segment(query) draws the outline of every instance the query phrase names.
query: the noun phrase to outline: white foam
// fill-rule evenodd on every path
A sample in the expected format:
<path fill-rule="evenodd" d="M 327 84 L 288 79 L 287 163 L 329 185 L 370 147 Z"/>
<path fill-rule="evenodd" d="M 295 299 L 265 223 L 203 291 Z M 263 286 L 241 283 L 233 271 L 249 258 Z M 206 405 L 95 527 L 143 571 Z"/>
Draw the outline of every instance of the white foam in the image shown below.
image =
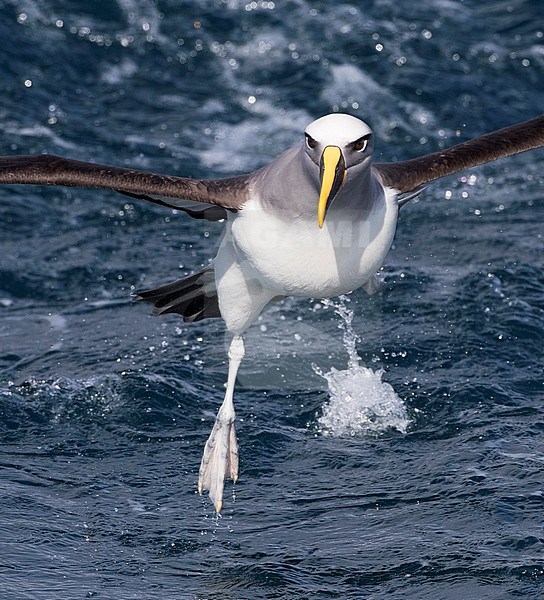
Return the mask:
<path fill-rule="evenodd" d="M 391 135 L 394 128 L 399 127 L 412 135 L 419 137 L 423 131 L 428 136 L 432 136 L 436 119 L 433 113 L 417 104 L 408 102 L 374 79 L 363 70 L 355 65 L 334 65 L 330 67 L 331 80 L 321 93 L 322 99 L 331 105 L 335 111 L 349 111 L 356 110 L 356 116 L 362 119 L 370 125 L 378 135 L 381 144 L 391 141 Z"/>
<path fill-rule="evenodd" d="M 360 360 L 355 347 L 358 337 L 352 328 L 353 311 L 346 306 L 350 299 L 344 296 L 336 302 L 328 300 L 324 301 L 325 306 L 332 306 L 341 319 L 340 326 L 343 330 L 343 341 L 349 357 L 347 370 L 340 370 L 333 368 L 326 374 L 314 366 L 314 370 L 327 381 L 330 399 L 318 421 L 322 433 L 333 436 L 376 434 L 392 429 L 405 433 L 410 423 L 404 402 L 387 382 L 382 381 L 383 370 L 374 371 L 360 365 Z"/>
<path fill-rule="evenodd" d="M 19 127 L 9 124 L 4 126 L 0 126 L 0 131 L 6 134 L 40 138 L 48 138 L 59 147 L 69 150 L 73 150 L 77 149 L 77 146 L 58 135 L 51 129 L 42 125 L 36 124 L 32 126 L 24 127 Z"/>
<path fill-rule="evenodd" d="M 236 171 L 249 172 L 268 163 L 284 150 L 298 143 L 302 144 L 304 127 L 313 119 L 305 111 L 297 109 L 286 111 L 279 110 L 267 97 L 265 91 L 252 106 L 247 103 L 248 94 L 240 95 L 238 100 L 241 105 L 245 105 L 246 117 L 243 121 L 234 124 L 222 123 L 215 123 L 213 127 L 216 142 L 199 155 L 206 168 L 231 174 Z"/>
<path fill-rule="evenodd" d="M 66 329 L 68 324 L 67 319 L 63 316 L 59 314 L 51 314 L 51 313 L 43 318 L 50 323 L 51 328 L 56 329 Z"/>
<path fill-rule="evenodd" d="M 100 75 L 101 80 L 111 85 L 118 85 L 124 83 L 128 79 L 136 75 L 139 66 L 133 61 L 125 57 L 121 62 L 117 64 L 107 65 L 104 67 Z"/>

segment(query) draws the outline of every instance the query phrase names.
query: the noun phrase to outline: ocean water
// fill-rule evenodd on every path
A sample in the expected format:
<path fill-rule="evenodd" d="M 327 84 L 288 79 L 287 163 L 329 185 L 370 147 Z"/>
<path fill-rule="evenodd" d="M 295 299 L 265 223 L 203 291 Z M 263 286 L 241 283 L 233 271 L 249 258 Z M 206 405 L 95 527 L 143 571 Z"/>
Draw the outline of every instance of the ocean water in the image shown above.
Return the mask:
<path fill-rule="evenodd" d="M 0 189 L 0 599 L 182 599 L 339 598 L 436 600 L 542 598 L 544 594 L 544 255 L 543 250 L 544 152 L 539 149 L 436 182 L 402 210 L 395 243 L 381 273 L 383 288 L 371 297 L 359 291 L 335 301 L 288 299 L 267 309 L 249 332 L 235 396 L 241 459 L 239 483 L 227 485 L 222 516 L 195 490 L 201 453 L 222 396 L 226 372 L 224 334 L 220 320 L 185 325 L 177 317 L 153 318 L 147 305 L 131 303 L 132 291 L 171 281 L 207 263 L 217 248 L 221 224 L 204 223 L 105 191 L 15 186 Z M 377 161 L 410 158 L 542 113 L 544 93 L 544 12 L 541 0 L 447 0 L 347 3 L 292 1 L 0 0 L 0 154 L 49 152 L 82 159 L 195 177 L 219 177 L 254 170 L 299 141 L 305 124 L 330 111 L 345 111 L 367 120 L 375 130 Z"/>

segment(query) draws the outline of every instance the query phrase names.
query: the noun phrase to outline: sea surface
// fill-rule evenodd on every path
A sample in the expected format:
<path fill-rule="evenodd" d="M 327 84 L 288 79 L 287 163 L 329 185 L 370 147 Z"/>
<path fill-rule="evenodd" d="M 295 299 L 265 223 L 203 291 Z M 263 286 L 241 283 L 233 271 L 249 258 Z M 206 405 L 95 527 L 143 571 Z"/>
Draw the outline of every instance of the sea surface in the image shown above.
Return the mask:
<path fill-rule="evenodd" d="M 241 459 L 239 483 L 227 483 L 223 513 L 217 517 L 207 496 L 195 493 L 200 457 L 224 390 L 227 342 L 220 319 L 186 326 L 177 316 L 153 317 L 148 305 L 131 302 L 132 292 L 174 280 L 206 264 L 215 254 L 223 225 L 194 221 L 181 214 L 106 191 L 18 186 L 0 187 L 0 600 L 106 599 L 117 600 L 240 599 L 499 600 L 544 598 L 544 151 L 536 150 L 437 181 L 402 210 L 395 242 L 381 273 L 383 288 L 372 297 L 359 290 L 340 300 L 288 299 L 267 309 L 249 332 L 235 396 Z M 194 177 L 221 177 L 255 170 L 300 140 L 305 125 L 323 114 L 341 110 L 365 119 L 375 129 L 377 161 L 413 158 L 544 112 L 544 6 L 541 0 L 455 0 L 348 2 L 201 0 L 0 0 L 0 154 L 53 153 L 80 159 Z"/>

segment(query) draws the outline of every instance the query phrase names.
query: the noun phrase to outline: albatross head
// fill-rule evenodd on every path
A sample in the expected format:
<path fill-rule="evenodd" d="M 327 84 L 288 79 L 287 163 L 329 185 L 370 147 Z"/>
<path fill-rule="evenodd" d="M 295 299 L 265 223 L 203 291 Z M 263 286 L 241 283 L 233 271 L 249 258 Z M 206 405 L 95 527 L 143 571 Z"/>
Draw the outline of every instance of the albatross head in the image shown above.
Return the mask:
<path fill-rule="evenodd" d="M 346 179 L 347 169 L 365 162 L 370 163 L 373 146 L 373 138 L 372 131 L 366 123 L 352 116 L 345 114 L 330 114 L 316 120 L 307 126 L 305 130 L 305 150 L 310 158 L 320 169 L 321 188 L 318 204 L 318 225 L 322 229 L 327 211 Z"/>

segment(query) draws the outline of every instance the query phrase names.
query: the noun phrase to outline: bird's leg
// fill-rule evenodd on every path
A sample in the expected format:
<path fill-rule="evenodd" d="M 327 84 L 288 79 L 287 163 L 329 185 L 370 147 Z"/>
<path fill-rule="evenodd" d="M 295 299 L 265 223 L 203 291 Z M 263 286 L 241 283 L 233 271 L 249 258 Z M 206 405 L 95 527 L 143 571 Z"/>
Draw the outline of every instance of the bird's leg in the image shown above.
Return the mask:
<path fill-rule="evenodd" d="M 200 468 L 199 475 L 198 490 L 201 494 L 205 489 L 209 490 L 209 495 L 215 507 L 217 512 L 221 512 L 224 482 L 229 476 L 235 483 L 238 477 L 238 447 L 234 425 L 235 415 L 233 400 L 233 393 L 237 372 L 245 353 L 243 338 L 237 334 L 231 341 L 228 353 L 229 361 L 227 386 L 224 400 L 219 410 L 211 433 L 206 443 Z"/>

